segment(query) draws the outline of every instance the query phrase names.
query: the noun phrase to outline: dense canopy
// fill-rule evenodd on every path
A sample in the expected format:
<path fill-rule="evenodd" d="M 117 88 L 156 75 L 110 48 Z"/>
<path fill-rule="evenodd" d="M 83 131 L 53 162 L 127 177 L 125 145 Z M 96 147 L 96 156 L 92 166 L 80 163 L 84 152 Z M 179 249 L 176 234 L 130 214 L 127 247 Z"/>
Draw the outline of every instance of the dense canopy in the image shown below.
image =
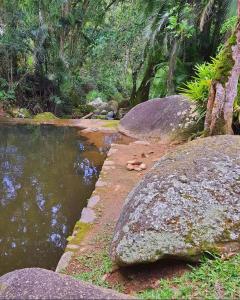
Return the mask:
<path fill-rule="evenodd" d="M 180 92 L 184 85 L 194 74 L 196 64 L 208 62 L 217 54 L 236 24 L 237 17 L 236 0 L 190 0 L 186 1 L 142 0 L 39 0 L 15 0 L 11 1 L 1 0 L 0 5 L 0 63 L 0 100 L 5 107 L 14 106 L 27 108 L 33 113 L 48 111 L 63 115 L 71 115 L 73 109 L 98 97 L 105 101 L 114 100 L 120 101 L 127 100 L 131 106 L 154 97 L 159 97 Z"/>

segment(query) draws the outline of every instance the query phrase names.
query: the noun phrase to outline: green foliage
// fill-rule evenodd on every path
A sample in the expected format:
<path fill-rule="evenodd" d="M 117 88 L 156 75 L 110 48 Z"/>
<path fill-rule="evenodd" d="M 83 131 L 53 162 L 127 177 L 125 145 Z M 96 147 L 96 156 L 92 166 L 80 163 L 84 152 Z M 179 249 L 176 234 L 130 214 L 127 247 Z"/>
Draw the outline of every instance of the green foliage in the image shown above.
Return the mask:
<path fill-rule="evenodd" d="M 84 105 L 79 105 L 77 108 L 84 114 L 88 114 L 94 111 L 94 107 L 90 105 L 86 105 L 88 104 Z"/>
<path fill-rule="evenodd" d="M 155 98 L 164 97 L 167 93 L 166 80 L 167 82 L 168 67 L 166 66 L 160 67 L 156 74 L 151 87 L 150 97 L 153 98 Z"/>
<path fill-rule="evenodd" d="M 214 63 L 217 60 L 215 60 L 211 63 L 204 63 L 200 65 L 196 65 L 195 70 L 196 74 L 194 78 L 190 81 L 185 84 L 181 89 L 180 87 L 180 92 L 196 103 L 198 112 L 199 114 L 199 121 L 200 121 L 205 117 L 209 93 L 212 81 L 212 79 L 214 79 L 216 75 L 216 67 Z"/>
<path fill-rule="evenodd" d="M 107 97 L 106 96 L 104 93 L 94 90 L 90 92 L 86 95 L 86 98 L 89 103 L 90 102 L 96 99 L 97 98 L 101 98 L 103 101 L 106 100 Z"/>
<path fill-rule="evenodd" d="M 202 263 L 200 267 L 193 268 L 192 272 L 186 274 L 181 277 L 168 280 L 159 280 L 159 288 L 152 290 L 147 290 L 139 295 L 141 299 L 213 299 L 238 299 L 240 296 L 240 279 L 239 275 L 240 271 L 240 254 L 232 259 L 224 261 L 219 258 L 212 260 L 205 259 Z"/>
<path fill-rule="evenodd" d="M 205 63 L 196 65 L 195 70 L 195 77 L 191 81 L 187 82 L 184 86 L 179 89 L 181 93 L 189 98 L 196 103 L 199 114 L 199 121 L 202 121 L 205 117 L 207 108 L 207 104 L 211 85 L 213 81 L 220 81 L 224 86 L 226 82 L 234 63 L 232 56 L 232 52 L 231 47 L 237 42 L 234 34 L 229 39 L 227 43 L 220 51 L 216 57 L 212 59 L 211 63 Z M 239 104 L 238 99 L 236 99 L 235 108 Z M 237 111 L 235 109 L 235 114 Z"/>
<path fill-rule="evenodd" d="M 194 33 L 194 26 L 189 21 L 189 17 L 192 16 L 193 10 L 192 6 L 190 4 L 186 3 L 183 5 L 178 5 L 176 4 L 171 10 L 170 8 L 169 17 L 169 23 L 167 27 L 168 30 L 173 33 L 174 37 L 179 38 L 191 38 Z M 179 10 L 181 13 L 181 18 L 179 15 Z"/>
<path fill-rule="evenodd" d="M 227 43 L 220 52 L 214 60 L 213 58 L 213 64 L 215 71 L 215 76 L 211 78 L 220 82 L 221 82 L 224 86 L 229 76 L 235 62 L 234 61 L 232 55 L 232 46 L 236 44 L 236 34 L 233 34 L 229 39 Z"/>
<path fill-rule="evenodd" d="M 238 17 L 237 16 L 233 16 L 231 17 L 225 21 L 221 29 L 221 34 L 225 34 L 229 32 L 230 32 L 235 29 L 237 22 Z"/>
<path fill-rule="evenodd" d="M 16 98 L 15 91 L 13 90 L 3 91 L 5 90 L 0 90 L 0 102 L 14 102 Z"/>
<path fill-rule="evenodd" d="M 58 105 L 62 104 L 63 103 L 62 99 L 58 96 L 57 95 L 54 95 L 50 96 L 50 101 L 55 104 Z"/>
<path fill-rule="evenodd" d="M 90 105 L 86 104 L 83 104 L 79 105 L 75 108 L 73 109 L 72 114 L 73 118 L 81 118 L 90 113 L 94 111 L 94 107 Z"/>
<path fill-rule="evenodd" d="M 112 263 L 110 258 L 108 254 L 104 252 L 100 252 L 100 253 L 94 255 L 90 255 L 77 258 L 81 264 L 85 269 L 89 269 L 89 271 L 82 272 L 81 274 L 77 275 L 75 275 L 75 278 L 81 280 L 100 286 L 107 288 L 109 288 L 109 286 L 107 282 L 103 278 L 105 274 L 109 273 L 112 269 Z"/>
<path fill-rule="evenodd" d="M 138 95 L 148 98 L 151 90 L 151 96 L 165 96 L 169 91 L 169 82 L 176 86 L 190 76 L 194 65 L 210 57 L 214 56 L 223 36 L 234 23 L 234 17 L 229 13 L 230 1 L 224 0 L 215 0 L 213 5 L 206 11 L 208 1 L 203 0 L 195 1 L 168 1 L 156 0 L 152 1 L 138 0 L 115 1 L 101 0 L 78 1 L 72 0 L 67 1 L 59 0 L 54 1 L 16 0 L 11 1 L 3 0 L 0 5 L 1 20 L 0 49 L 0 79 L 0 101 L 21 107 L 26 107 L 34 113 L 34 106 L 39 105 L 43 111 L 55 112 L 60 105 L 63 109 L 63 113 L 70 114 L 73 108 L 99 97 L 106 101 L 113 100 L 131 99 L 132 103 L 137 103 L 136 99 Z M 225 23 L 220 33 L 220 27 L 221 23 Z M 199 30 L 200 18 L 202 28 Z"/>
<path fill-rule="evenodd" d="M 16 99 L 15 88 L 15 86 L 13 85 L 10 86 L 7 81 L 3 78 L 0 78 L 0 103 L 1 101 L 4 105 L 5 106 L 9 107 L 9 106 L 13 105 Z"/>

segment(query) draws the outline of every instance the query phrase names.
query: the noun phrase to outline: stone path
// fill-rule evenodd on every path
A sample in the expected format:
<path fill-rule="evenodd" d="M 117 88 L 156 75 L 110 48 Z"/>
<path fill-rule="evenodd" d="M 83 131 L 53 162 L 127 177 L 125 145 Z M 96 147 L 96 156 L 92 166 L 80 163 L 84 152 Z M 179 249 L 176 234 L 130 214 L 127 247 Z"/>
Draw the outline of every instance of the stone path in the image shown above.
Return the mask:
<path fill-rule="evenodd" d="M 64 267 L 64 272 L 70 275 L 80 274 L 85 271 L 78 258 L 90 254 L 100 252 L 109 248 L 115 225 L 118 219 L 126 197 L 136 184 L 165 153 L 176 146 L 159 142 L 153 144 L 141 141 L 136 141 L 127 145 L 117 144 L 113 144 L 108 154 L 108 156 L 103 166 L 102 171 L 94 192 L 88 203 L 88 207 L 83 210 L 81 219 L 75 228 L 73 235 L 70 239 L 70 241 L 65 253 L 56 271 L 62 272 Z M 126 170 L 126 162 L 134 159 L 142 160 L 147 166 L 147 170 L 139 172 Z"/>

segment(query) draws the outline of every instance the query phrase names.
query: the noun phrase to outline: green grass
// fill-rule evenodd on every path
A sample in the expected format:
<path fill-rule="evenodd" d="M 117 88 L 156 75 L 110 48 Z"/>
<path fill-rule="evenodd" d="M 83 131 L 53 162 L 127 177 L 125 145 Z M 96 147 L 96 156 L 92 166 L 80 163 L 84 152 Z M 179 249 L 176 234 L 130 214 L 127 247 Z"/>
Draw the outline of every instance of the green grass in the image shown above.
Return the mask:
<path fill-rule="evenodd" d="M 78 259 L 82 266 L 89 270 L 90 271 L 81 272 L 83 273 L 73 276 L 76 278 L 93 284 L 99 286 L 108 288 L 110 287 L 106 280 L 105 281 L 104 275 L 109 273 L 112 269 L 112 263 L 110 259 L 108 254 L 104 252 L 99 252 L 101 253 L 94 253 L 93 255 L 83 256 L 78 258 Z"/>
<path fill-rule="evenodd" d="M 240 299 L 240 254 L 231 259 L 224 261 L 218 257 L 214 260 L 205 259 L 199 268 L 193 268 L 192 272 L 187 273 L 181 277 L 170 280 L 159 280 L 159 288 L 154 290 L 147 290 L 139 294 L 140 299 Z"/>
<path fill-rule="evenodd" d="M 74 276 L 77 279 L 102 287 L 115 289 L 119 291 L 123 291 L 122 290 L 121 286 L 117 284 L 118 285 L 110 286 L 106 280 L 105 275 L 109 274 L 112 271 L 113 267 L 109 254 L 107 250 L 111 240 L 113 236 L 108 232 L 113 230 L 114 223 L 109 223 L 103 228 L 103 232 L 93 239 L 93 243 L 100 247 L 98 251 L 85 255 L 83 255 L 77 258 L 84 271 Z"/>
<path fill-rule="evenodd" d="M 118 127 L 119 123 L 119 121 L 117 120 L 113 120 L 109 121 L 105 121 L 107 122 L 103 125 L 103 127 L 108 128 L 113 128 L 114 129 Z"/>

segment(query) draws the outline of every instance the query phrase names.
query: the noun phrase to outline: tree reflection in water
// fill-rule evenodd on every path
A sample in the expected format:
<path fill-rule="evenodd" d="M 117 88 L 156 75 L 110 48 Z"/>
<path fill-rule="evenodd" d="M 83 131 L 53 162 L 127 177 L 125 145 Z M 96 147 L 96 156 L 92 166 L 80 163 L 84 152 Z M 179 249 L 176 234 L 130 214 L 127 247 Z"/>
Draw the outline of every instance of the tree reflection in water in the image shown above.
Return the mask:
<path fill-rule="evenodd" d="M 0 125 L 0 275 L 17 268 L 30 267 L 39 267 L 54 269 L 66 245 L 66 237 L 71 234 L 74 225 L 80 216 L 82 208 L 86 205 L 86 200 L 90 197 L 105 157 L 105 154 L 94 146 L 88 144 L 84 138 L 80 137 L 75 129 L 67 128 L 59 128 L 48 126 L 14 126 Z"/>

